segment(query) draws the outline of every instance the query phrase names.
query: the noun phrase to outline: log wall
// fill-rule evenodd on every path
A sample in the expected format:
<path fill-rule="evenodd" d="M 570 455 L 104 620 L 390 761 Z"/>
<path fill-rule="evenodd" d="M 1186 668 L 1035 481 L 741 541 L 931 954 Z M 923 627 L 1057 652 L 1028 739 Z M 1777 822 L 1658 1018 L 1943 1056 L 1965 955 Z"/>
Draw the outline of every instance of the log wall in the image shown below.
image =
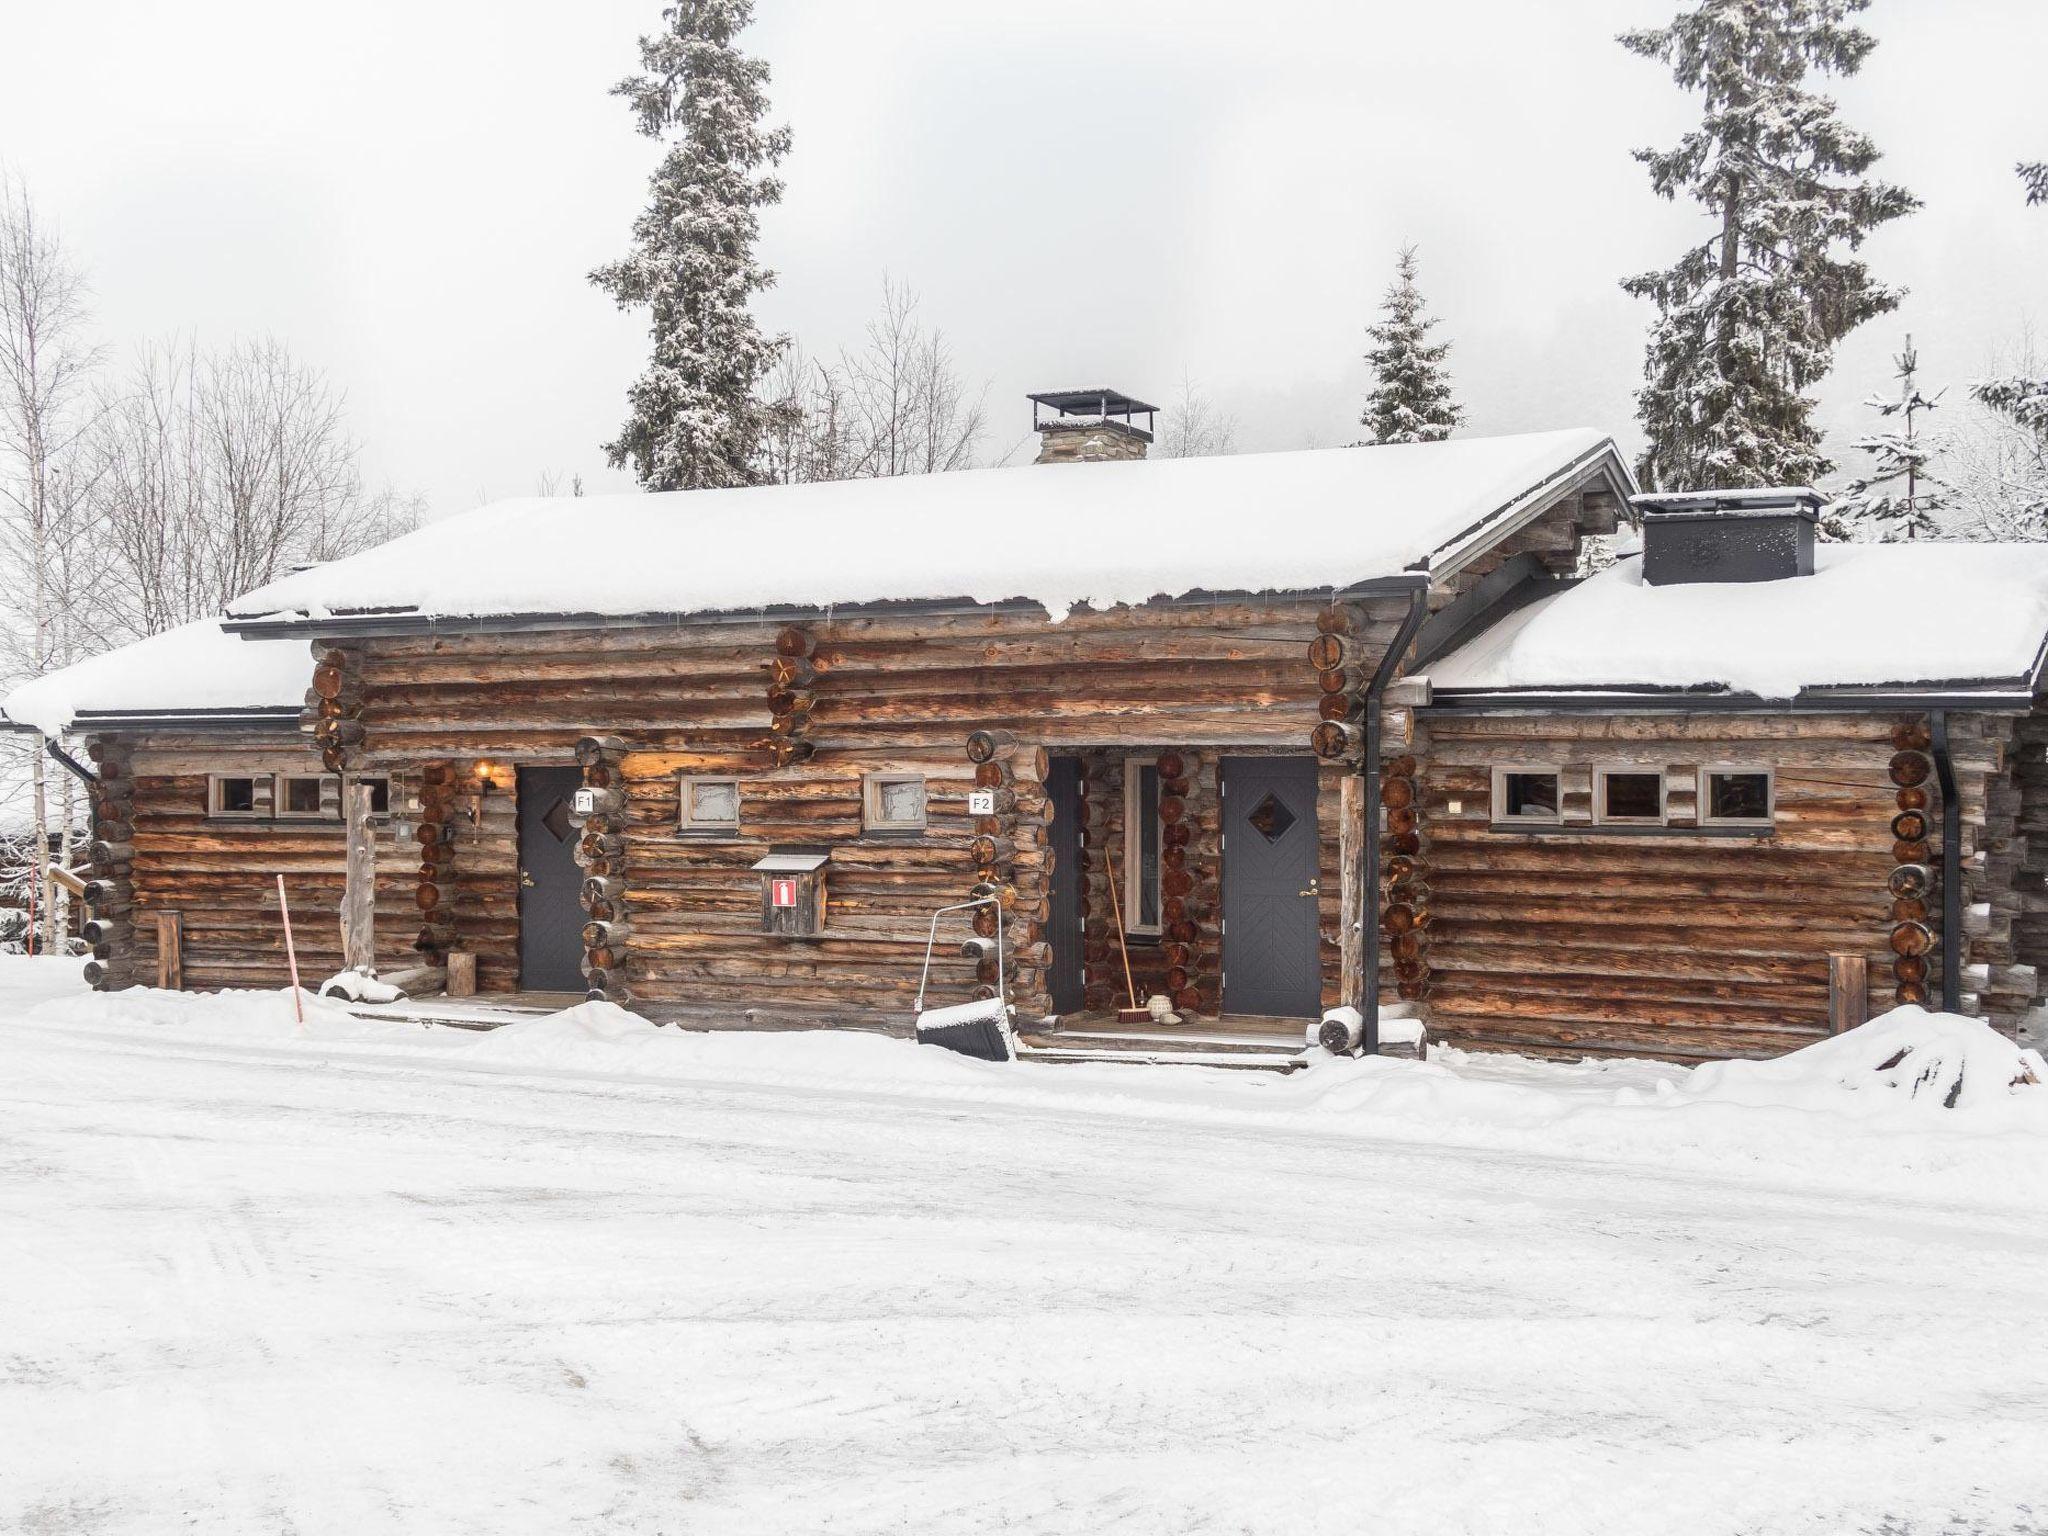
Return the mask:
<path fill-rule="evenodd" d="M 94 808 L 104 857 L 95 867 L 94 915 L 110 930 L 94 951 L 100 985 L 111 988 L 157 984 L 157 914 L 170 910 L 182 914 L 182 977 L 188 990 L 286 986 L 289 977 L 275 879 L 282 873 L 291 905 L 302 983 L 312 988 L 342 967 L 339 911 L 345 878 L 346 838 L 342 820 L 239 819 L 208 817 L 208 775 L 319 774 L 320 759 L 300 733 L 287 728 L 273 731 L 132 734 L 94 737 L 88 745 L 101 777 Z M 417 924 L 413 893 L 414 850 L 396 839 L 393 819 L 385 818 L 377 840 L 376 940 L 379 963 L 387 969 L 418 962 L 411 949 Z M 402 813 L 409 786 L 395 778 L 391 804 Z"/>
<path fill-rule="evenodd" d="M 1182 754 L 1187 835 L 1168 871 L 1180 916 L 1146 960 L 1192 1011 L 1214 1013 L 1220 981 L 1216 761 L 1227 750 L 1307 750 L 1322 695 L 1306 655 L 1324 605 L 1308 601 L 1074 613 L 1057 625 L 1027 613 L 830 620 L 790 627 L 761 624 L 379 638 L 316 644 L 316 689 L 306 717 L 332 759 L 350 768 L 451 775 L 456 799 L 418 898 L 426 937 L 476 951 L 483 990 L 517 985 L 516 848 L 512 777 L 518 764 L 573 761 L 580 741 L 613 737 L 623 802 L 617 857 L 631 936 L 611 949 L 603 989 L 657 1013 L 749 1011 L 761 1023 L 779 1011 L 908 1012 L 931 911 L 985 884 L 1005 892 L 1011 969 L 1026 1010 L 1044 1011 L 1049 817 L 1042 766 L 1047 751 L 1083 752 L 1089 765 L 1088 858 L 1121 834 L 1122 753 L 1144 749 Z M 760 934 L 757 859 L 773 847 L 830 847 L 826 931 L 805 941 Z M 862 775 L 914 771 L 927 779 L 928 828 L 912 836 L 862 830 Z M 678 831 L 679 778 L 686 774 L 740 779 L 739 833 L 711 838 Z M 1354 608 L 1346 643 L 1354 666 L 1371 667 L 1398 627 L 1406 601 L 1396 596 Z M 1099 997 L 1115 960 L 1106 890 L 1092 867 L 1087 888 L 1089 995 Z M 1333 997 L 1339 938 L 1335 799 L 1346 765 L 1326 767 L 1326 955 Z M 956 1002 L 989 983 L 989 966 L 943 946 L 934 997 Z M 966 738 L 984 729 L 1011 743 L 992 767 L 969 760 Z M 971 817 L 966 796 L 984 779 L 1001 797 L 996 817 Z M 478 763 L 494 776 L 478 828 L 467 822 Z"/>
<path fill-rule="evenodd" d="M 1902 902 L 1890 882 L 1902 860 L 1939 867 L 1939 796 L 1924 754 L 1925 718 L 1839 715 L 1515 715 L 1428 715 L 1416 733 L 1418 827 L 1414 867 L 1396 871 L 1420 895 L 1418 948 L 1427 963 L 1423 988 L 1433 1031 L 1458 1044 L 1550 1054 L 1643 1054 L 1681 1059 L 1772 1055 L 1810 1043 L 1828 1032 L 1828 955 L 1855 954 L 1869 961 L 1871 1012 L 1940 992 L 1940 895 Z M 2024 851 L 2008 720 L 1974 715 L 1950 722 L 1964 829 L 1966 1006 L 2010 1030 L 2035 997 L 2036 976 L 2013 940 Z M 1776 817 L 1768 835 L 1712 835 L 1695 826 L 1696 770 L 1703 764 L 1756 764 L 1776 772 Z M 1653 768 L 1665 775 L 1671 830 L 1640 834 L 1591 825 L 1595 767 Z M 1566 831 L 1505 830 L 1491 824 L 1493 767 L 1560 766 Z M 1901 842 L 1893 825 L 1907 799 L 1926 804 L 1934 833 L 1917 843 Z M 1927 947 L 1910 929 L 1922 921 L 1931 932 Z"/>

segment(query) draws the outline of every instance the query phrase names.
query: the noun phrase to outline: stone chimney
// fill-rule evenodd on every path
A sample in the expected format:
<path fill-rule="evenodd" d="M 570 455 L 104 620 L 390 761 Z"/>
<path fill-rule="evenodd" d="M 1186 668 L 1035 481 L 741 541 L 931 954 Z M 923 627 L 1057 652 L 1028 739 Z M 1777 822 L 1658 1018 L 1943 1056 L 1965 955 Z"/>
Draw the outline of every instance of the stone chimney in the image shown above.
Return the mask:
<path fill-rule="evenodd" d="M 1042 441 L 1035 463 L 1046 464 L 1142 459 L 1152 438 L 1155 407 L 1111 389 L 1090 389 L 1029 394 L 1034 406 L 1034 426 Z M 1137 413 L 1148 417 L 1143 429 L 1134 424 Z"/>

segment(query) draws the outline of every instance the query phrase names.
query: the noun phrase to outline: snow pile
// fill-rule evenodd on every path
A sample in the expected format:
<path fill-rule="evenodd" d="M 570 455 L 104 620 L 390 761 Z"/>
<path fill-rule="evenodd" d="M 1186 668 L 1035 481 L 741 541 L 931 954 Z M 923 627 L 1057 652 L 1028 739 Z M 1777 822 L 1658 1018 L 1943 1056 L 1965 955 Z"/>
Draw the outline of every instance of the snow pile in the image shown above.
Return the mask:
<path fill-rule="evenodd" d="M 352 968 L 338 973 L 322 983 L 318 990 L 321 997 L 344 998 L 352 1002 L 386 1003 L 394 1002 L 405 996 L 401 989 L 361 970 Z"/>
<path fill-rule="evenodd" d="M 2048 633 L 2048 545 L 1919 544 L 1822 545 L 1813 576 L 1766 582 L 1646 585 L 1638 560 L 1623 560 L 1572 588 L 1524 607 L 1427 669 L 1436 691 L 1550 688 L 1716 686 L 1765 698 L 1789 698 L 1808 687 L 2012 679 L 2028 675 Z M 1968 594 L 1967 601 L 1927 605 L 1924 594 L 1932 590 Z"/>
<path fill-rule="evenodd" d="M 101 654 L 22 685 L 3 700 L 6 716 L 53 736 L 72 727 L 80 715 L 297 708 L 309 682 L 312 665 L 303 643 L 293 640 L 248 641 L 223 630 L 218 620 L 201 620 Z"/>
<path fill-rule="evenodd" d="M 1589 468 L 1614 450 L 1602 433 L 1578 430 L 1431 443 L 1066 466 L 1019 466 L 928 476 L 668 493 L 508 500 L 437 522 L 374 550 L 283 578 L 231 604 L 232 615 L 313 614 L 389 609 L 453 616 L 559 612 L 618 614 L 746 611 L 780 603 L 822 606 L 908 599 L 1033 600 L 1058 618 L 1082 602 L 1100 607 L 1198 591 L 1323 590 L 1403 572 L 1578 465 Z M 629 564 L 552 559 L 536 553 L 571 548 L 595 525 L 636 556 Z M 773 529 L 774 559 L 764 559 L 763 530 Z M 1034 530 L 1026 541 L 1000 536 L 1015 527 Z"/>
<path fill-rule="evenodd" d="M 2019 1046 L 1979 1020 L 1904 1005 L 1841 1035 L 1772 1060 L 1712 1063 L 1696 1069 L 1683 1092 L 1693 1101 L 1818 1110 L 1842 1109 L 1845 1095 L 1905 1100 L 1952 1109 L 1989 1109 L 2009 1103 L 2016 1093 L 2048 1083 L 2048 1066 L 2037 1052 Z"/>

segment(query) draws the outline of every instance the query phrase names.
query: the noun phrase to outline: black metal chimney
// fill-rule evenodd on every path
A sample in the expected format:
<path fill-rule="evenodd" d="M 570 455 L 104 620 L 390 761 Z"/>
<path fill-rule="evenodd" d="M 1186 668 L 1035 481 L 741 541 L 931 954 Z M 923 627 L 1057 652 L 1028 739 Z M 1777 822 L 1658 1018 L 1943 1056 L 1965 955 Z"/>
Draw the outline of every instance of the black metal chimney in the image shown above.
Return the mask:
<path fill-rule="evenodd" d="M 1801 487 L 1637 495 L 1632 502 L 1641 515 L 1643 534 L 1643 580 L 1652 585 L 1770 581 L 1812 575 L 1817 521 L 1824 498 L 1811 489 Z"/>

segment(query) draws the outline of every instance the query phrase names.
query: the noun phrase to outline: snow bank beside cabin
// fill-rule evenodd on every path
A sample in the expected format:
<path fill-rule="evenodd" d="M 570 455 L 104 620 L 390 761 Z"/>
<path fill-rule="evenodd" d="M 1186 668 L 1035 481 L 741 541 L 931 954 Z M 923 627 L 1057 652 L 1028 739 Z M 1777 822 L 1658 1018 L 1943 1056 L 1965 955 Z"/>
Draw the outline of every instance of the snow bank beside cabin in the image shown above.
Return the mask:
<path fill-rule="evenodd" d="M 507 500 L 442 520 L 366 553 L 285 577 L 234 602 L 229 612 L 241 616 L 395 609 L 436 616 L 746 612 L 774 605 L 827 606 L 901 600 L 1036 601 L 1058 619 L 1082 603 L 1103 607 L 1198 591 L 1325 590 L 1404 571 L 1573 468 L 1588 470 L 1613 448 L 1603 433 L 1574 430 L 1442 442 L 1185 459 L 995 468 L 940 475 L 736 489 Z M 559 558 L 601 524 L 608 543 L 635 551 L 627 563 Z"/>
<path fill-rule="evenodd" d="M 2048 1183 L 2048 1088 L 2041 1060 L 1976 1021 L 1903 1008 L 1848 1034 L 1775 1061 L 1687 1067 L 1629 1059 L 1557 1063 L 1444 1049 L 1427 1062 L 1330 1057 L 1292 1076 L 1163 1065 L 992 1063 L 874 1033 L 698 1031 L 661 1027 L 608 1003 L 589 1003 L 482 1033 L 355 1016 L 333 1003 L 306 997 L 306 1024 L 294 1024 L 289 993 L 188 994 L 139 991 L 69 997 L 27 1010 L 27 1022 L 76 1030 L 171 1030 L 188 1040 L 272 1054 L 279 1050 L 428 1071 L 563 1078 L 627 1088 L 671 1084 L 861 1095 L 885 1118 L 891 1100 L 972 1105 L 976 1112 L 1042 1110 L 1635 1163 L 1863 1186 L 1882 1179 L 1977 1191 L 1987 1183 L 2037 1195 Z"/>
<path fill-rule="evenodd" d="M 1426 670 L 1438 691 L 1623 687 L 1720 687 L 1765 698 L 1788 698 L 1809 687 L 2013 679 L 2029 675 L 2048 630 L 2048 545 L 1915 544 L 1821 545 L 1813 576 L 1768 582 L 1647 585 L 1638 559 L 1625 559 L 1578 585 L 1525 607 Z M 1930 591 L 1948 594 L 1938 605 L 1925 600 Z"/>

